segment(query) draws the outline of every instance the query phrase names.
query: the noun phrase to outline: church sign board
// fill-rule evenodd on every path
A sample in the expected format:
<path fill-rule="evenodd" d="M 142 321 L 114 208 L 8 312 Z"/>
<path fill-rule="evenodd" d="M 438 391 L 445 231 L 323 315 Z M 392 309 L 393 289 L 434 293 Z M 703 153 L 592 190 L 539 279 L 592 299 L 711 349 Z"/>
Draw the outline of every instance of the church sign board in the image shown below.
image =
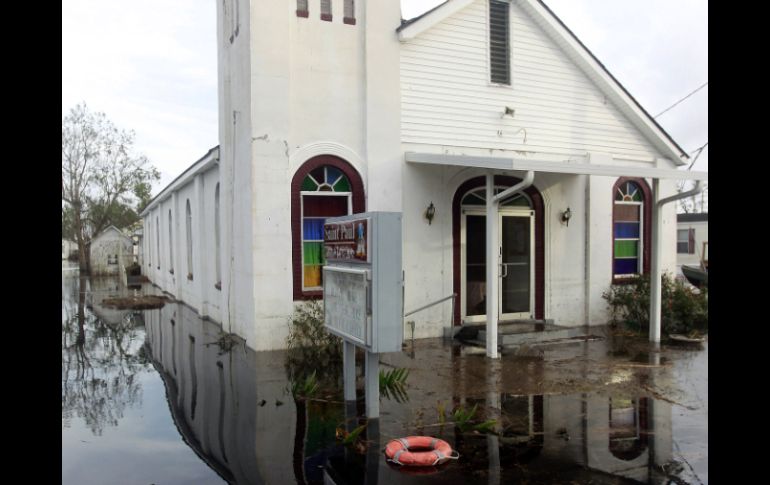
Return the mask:
<path fill-rule="evenodd" d="M 324 226 L 324 248 L 326 261 L 332 262 L 369 263 L 369 218 L 365 218 L 342 222 L 327 222 Z"/>
<path fill-rule="evenodd" d="M 324 249 L 326 264 L 323 268 L 324 321 L 327 330 L 358 346 L 375 353 L 401 351 L 403 330 L 401 213 L 385 212 L 370 212 L 327 219 L 324 226 Z"/>

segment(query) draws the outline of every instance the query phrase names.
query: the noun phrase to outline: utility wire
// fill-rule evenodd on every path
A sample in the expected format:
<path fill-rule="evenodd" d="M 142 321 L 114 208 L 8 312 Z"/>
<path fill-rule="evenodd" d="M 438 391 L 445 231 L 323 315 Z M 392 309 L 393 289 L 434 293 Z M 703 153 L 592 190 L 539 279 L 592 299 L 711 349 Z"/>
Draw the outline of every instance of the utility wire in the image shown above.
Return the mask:
<path fill-rule="evenodd" d="M 652 118 L 657 118 L 668 111 L 700 90 L 707 85 L 708 85 L 708 81 L 702 85 L 669 107 L 657 115 Z"/>
<path fill-rule="evenodd" d="M 688 166 L 687 170 L 690 170 L 693 166 L 707 145 L 708 145 L 708 141 L 705 143 L 700 147 L 692 152 L 691 153 L 691 154 L 697 152 L 697 154 L 694 158 L 690 165 Z"/>

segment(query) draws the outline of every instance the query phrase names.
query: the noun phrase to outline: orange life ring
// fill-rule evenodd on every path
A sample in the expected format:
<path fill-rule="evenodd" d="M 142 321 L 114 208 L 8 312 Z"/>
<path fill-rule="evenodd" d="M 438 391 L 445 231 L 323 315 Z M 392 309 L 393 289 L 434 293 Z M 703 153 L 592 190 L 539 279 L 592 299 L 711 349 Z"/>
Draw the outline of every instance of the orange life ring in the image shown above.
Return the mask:
<path fill-rule="evenodd" d="M 385 452 L 387 459 L 399 465 L 410 466 L 420 466 L 425 467 L 434 466 L 445 462 L 451 459 L 456 459 L 460 457 L 458 453 L 456 457 L 452 453 L 456 453 L 446 441 L 428 436 L 409 436 L 411 437 L 399 438 L 392 440 L 386 445 Z M 421 451 L 411 451 L 411 449 L 418 449 Z"/>

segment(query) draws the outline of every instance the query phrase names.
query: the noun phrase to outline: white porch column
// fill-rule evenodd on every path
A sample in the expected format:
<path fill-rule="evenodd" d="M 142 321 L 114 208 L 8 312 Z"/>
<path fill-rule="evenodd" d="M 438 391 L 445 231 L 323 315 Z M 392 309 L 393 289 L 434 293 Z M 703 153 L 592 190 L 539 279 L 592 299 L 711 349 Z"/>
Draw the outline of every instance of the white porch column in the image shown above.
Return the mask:
<path fill-rule="evenodd" d="M 498 240 L 498 216 L 497 203 L 494 199 L 494 176 L 491 172 L 486 177 L 486 292 L 486 356 L 492 358 L 498 358 L 498 310 L 497 306 L 498 298 L 497 292 L 498 288 L 498 257 L 499 253 Z"/>
<path fill-rule="evenodd" d="M 660 193 L 660 182 L 658 178 L 653 179 L 652 200 L 651 264 L 650 309 L 649 336 L 649 341 L 654 343 L 659 344 L 661 335 L 661 267 L 662 269 L 660 254 L 662 243 L 661 231 L 662 207 L 659 203 Z"/>
<path fill-rule="evenodd" d="M 680 193 L 660 200 L 660 182 L 656 177 L 653 181 L 652 208 L 652 227 L 651 242 L 652 246 L 651 265 L 650 313 L 649 341 L 659 345 L 661 338 L 661 310 L 662 286 L 661 282 L 662 264 L 660 253 L 662 249 L 662 209 L 665 204 L 698 194 L 703 190 L 703 180 L 697 180 L 695 186 L 692 190 Z"/>

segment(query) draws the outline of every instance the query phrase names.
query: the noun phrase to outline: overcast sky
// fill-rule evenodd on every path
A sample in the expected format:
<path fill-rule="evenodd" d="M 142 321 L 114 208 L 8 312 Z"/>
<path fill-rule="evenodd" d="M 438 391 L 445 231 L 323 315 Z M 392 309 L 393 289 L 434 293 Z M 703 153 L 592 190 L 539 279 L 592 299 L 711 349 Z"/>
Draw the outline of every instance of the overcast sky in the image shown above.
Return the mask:
<path fill-rule="evenodd" d="M 216 0 L 62 0 L 62 116 L 79 102 L 86 102 L 90 110 L 103 112 L 119 127 L 136 131 L 136 146 L 162 173 L 161 182 L 155 186 L 154 195 L 218 142 L 216 31 Z M 708 81 L 708 0 L 544 0 L 548 5 L 653 117 L 657 115 Z M 655 119 L 684 150 L 691 153 L 708 141 L 708 90 L 707 86 Z M 408 19 L 420 14 L 444 0 L 401 0 L 402 16 Z M 707 147 L 692 169 L 708 171 L 708 151 Z"/>

